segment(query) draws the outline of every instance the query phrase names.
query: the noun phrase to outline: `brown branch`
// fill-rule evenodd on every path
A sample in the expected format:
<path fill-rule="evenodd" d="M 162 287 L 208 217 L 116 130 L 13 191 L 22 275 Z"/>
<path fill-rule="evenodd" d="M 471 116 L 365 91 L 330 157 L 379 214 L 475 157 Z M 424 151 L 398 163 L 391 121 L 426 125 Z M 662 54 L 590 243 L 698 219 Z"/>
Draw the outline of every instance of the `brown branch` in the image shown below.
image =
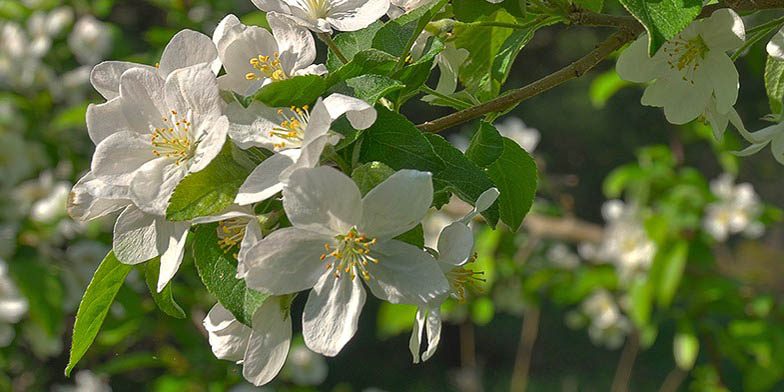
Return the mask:
<path fill-rule="evenodd" d="M 423 123 L 417 126 L 422 132 L 439 132 L 443 130 L 477 118 L 485 114 L 502 111 L 541 93 L 575 78 L 579 77 L 594 67 L 612 53 L 634 39 L 644 30 L 642 25 L 627 16 L 619 16 L 600 14 L 582 10 L 577 10 L 566 17 L 573 24 L 618 27 L 617 31 L 588 54 L 569 65 L 528 85 L 521 88 L 511 90 L 507 93 L 494 99 L 470 108 L 465 109 L 434 120 Z M 705 6 L 696 19 L 703 18 L 711 15 L 715 10 L 722 8 L 731 8 L 737 11 L 748 11 L 777 8 L 784 8 L 784 0 L 729 0 L 722 3 Z"/>
<path fill-rule="evenodd" d="M 540 310 L 538 306 L 533 305 L 524 312 L 521 334 L 510 384 L 510 391 L 515 392 L 525 392 L 527 385 L 530 366 L 533 351 L 533 347 L 538 335 L 540 314 Z"/>
<path fill-rule="evenodd" d="M 680 386 L 685 379 L 688 374 L 687 372 L 677 367 L 669 373 L 660 387 L 659 392 L 677 392 Z"/>
<path fill-rule="evenodd" d="M 529 214 L 525 219 L 523 223 L 524 228 L 538 237 L 557 239 L 576 243 L 587 242 L 598 243 L 602 242 L 603 230 L 601 226 L 576 219 L 572 217 L 553 217 L 541 215 Z"/>
<path fill-rule="evenodd" d="M 629 384 L 633 367 L 640 347 L 639 336 L 638 332 L 636 330 L 627 336 L 626 343 L 621 354 L 615 376 L 612 383 L 611 392 L 627 392 L 629 389 Z"/>

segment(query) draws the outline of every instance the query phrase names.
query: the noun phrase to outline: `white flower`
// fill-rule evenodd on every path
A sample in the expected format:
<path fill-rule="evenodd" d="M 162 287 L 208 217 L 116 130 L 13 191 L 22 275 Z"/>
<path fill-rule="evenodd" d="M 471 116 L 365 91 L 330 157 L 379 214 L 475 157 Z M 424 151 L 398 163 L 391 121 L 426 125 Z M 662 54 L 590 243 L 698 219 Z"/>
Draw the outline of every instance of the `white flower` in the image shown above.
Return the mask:
<path fill-rule="evenodd" d="M 457 48 L 454 43 L 448 41 L 445 45 L 443 50 L 437 54 L 433 66 L 439 66 L 439 78 L 435 90 L 440 93 L 446 95 L 451 95 L 456 91 L 458 84 L 458 74 L 460 66 L 466 61 L 470 54 L 465 48 Z M 424 30 L 412 48 L 412 56 L 416 58 L 420 57 L 430 35 L 431 34 Z M 438 98 L 432 95 L 427 95 L 422 98 L 427 103 Z"/>
<path fill-rule="evenodd" d="M 162 258 L 157 288 L 160 292 L 175 274 L 181 263 L 190 222 L 173 222 L 166 220 L 164 215 L 147 214 L 132 204 L 129 186 L 110 185 L 97 178 L 90 172 L 78 181 L 72 190 L 68 200 L 68 214 L 76 220 L 90 220 L 100 218 L 118 210 L 123 209 L 114 225 L 113 250 L 118 260 L 126 264 L 139 264 L 159 256 Z"/>
<path fill-rule="evenodd" d="M 268 383 L 275 377 L 283 366 L 289 350 L 292 331 L 289 309 L 285 305 L 280 297 L 270 297 L 255 312 L 252 319 L 252 329 L 235 319 L 233 315 L 220 304 L 216 304 L 210 311 L 204 321 L 204 325 L 209 335 L 209 342 L 213 352 L 217 358 L 236 362 L 243 365 L 243 375 L 246 380 L 258 386 Z"/>
<path fill-rule="evenodd" d="M 622 282 L 627 282 L 638 274 L 647 271 L 651 264 L 656 251 L 656 245 L 648 236 L 635 207 L 627 206 L 619 200 L 610 200 L 603 205 L 602 213 L 607 223 L 600 248 L 597 257 L 611 261 L 615 266 Z"/>
<path fill-rule="evenodd" d="M 250 95 L 259 88 L 274 81 L 287 79 L 294 76 L 312 74 L 321 75 L 327 72 L 325 65 L 311 65 L 316 57 L 316 49 L 312 34 L 306 29 L 298 26 L 289 18 L 273 12 L 266 14 L 272 33 L 258 26 L 247 26 L 241 23 L 232 15 L 227 16 L 222 37 L 217 42 L 219 57 L 227 73 L 219 77 L 218 82 L 221 89 L 230 90 L 244 96 Z"/>
<path fill-rule="evenodd" d="M 80 18 L 76 23 L 68 38 L 68 45 L 78 60 L 83 64 L 90 65 L 95 64 L 104 59 L 111 48 L 112 42 L 109 27 L 92 16 L 88 14 Z"/>
<path fill-rule="evenodd" d="M 254 146 L 262 147 L 279 152 L 265 160 L 253 170 L 240 188 L 235 200 L 237 204 L 246 205 L 267 199 L 280 191 L 289 174 L 297 168 L 304 167 L 315 167 L 319 162 L 319 157 L 327 143 L 334 144 L 338 139 L 329 132 L 332 122 L 345 114 L 353 127 L 361 130 L 369 127 L 376 121 L 376 111 L 367 102 L 340 94 L 333 94 L 324 99 L 319 98 L 311 111 L 307 106 L 302 108 L 269 108 L 256 101 L 246 110 L 238 104 L 230 105 L 227 111 L 231 124 L 229 132 L 230 138 L 242 148 Z"/>
<path fill-rule="evenodd" d="M 53 10 L 48 14 L 46 24 L 48 34 L 52 36 L 58 36 L 66 27 L 72 23 L 73 19 L 73 12 L 71 8 L 67 6 L 62 6 Z"/>
<path fill-rule="evenodd" d="M 50 223 L 54 221 L 65 214 L 66 210 L 66 202 L 70 192 L 71 184 L 67 182 L 57 182 L 50 191 L 47 196 L 33 203 L 30 214 L 32 220 L 44 223 Z"/>
<path fill-rule="evenodd" d="M 97 375 L 88 370 L 80 370 L 75 376 L 75 384 L 71 386 L 58 385 L 53 388 L 53 392 L 111 392 L 113 388 L 108 384 L 106 376 Z"/>
<path fill-rule="evenodd" d="M 716 10 L 709 18 L 695 21 L 684 29 L 680 34 L 664 44 L 652 59 L 647 56 L 647 35 L 642 36 L 628 47 L 619 57 L 616 69 L 621 79 L 641 83 L 656 80 L 645 89 L 641 104 L 663 108 L 668 121 L 675 124 L 685 124 L 704 113 L 711 97 L 715 97 L 717 113 L 726 114 L 736 102 L 739 84 L 737 70 L 726 52 L 739 46 L 745 41 L 745 31 L 742 19 L 733 11 L 728 9 Z"/>
<path fill-rule="evenodd" d="M 766 46 L 766 50 L 769 55 L 775 59 L 780 61 L 784 61 L 784 26 L 771 38 L 769 42 Z"/>
<path fill-rule="evenodd" d="M 550 263 L 559 268 L 568 270 L 572 270 L 579 266 L 580 262 L 578 255 L 573 252 L 569 247 L 562 243 L 557 243 L 547 251 L 547 258 Z"/>
<path fill-rule="evenodd" d="M 532 153 L 536 148 L 541 137 L 540 133 L 537 129 L 528 127 L 526 125 L 519 117 L 509 117 L 503 122 L 495 124 L 496 128 L 502 136 L 512 139 L 525 150 L 529 153 Z"/>
<path fill-rule="evenodd" d="M 733 176 L 726 173 L 711 182 L 711 189 L 718 199 L 706 207 L 706 215 L 703 222 L 704 229 L 719 241 L 725 241 L 730 234 L 743 233 L 750 237 L 758 237 L 764 230 L 764 225 L 754 220 L 762 213 L 762 206 L 756 193 L 750 183 L 743 183 L 735 185 Z"/>
<path fill-rule="evenodd" d="M 214 222 L 219 222 L 217 229 L 217 234 L 219 245 L 225 252 L 236 246 L 239 246 L 239 250 L 234 256 L 238 263 L 237 270 L 237 277 L 238 279 L 245 275 L 247 254 L 251 247 L 262 239 L 262 229 L 258 219 L 254 214 L 252 208 L 233 205 L 222 212 L 212 216 L 200 217 L 193 219 L 192 224 L 200 224 Z"/>
<path fill-rule="evenodd" d="M 600 288 L 584 300 L 581 306 L 583 312 L 591 321 L 588 328 L 589 336 L 594 344 L 603 345 L 611 349 L 620 347 L 626 334 L 631 331 L 631 324 L 628 319 L 622 314 L 612 295 Z"/>
<path fill-rule="evenodd" d="M 770 143 L 772 156 L 781 164 L 784 165 L 784 123 L 780 118 L 778 123 L 766 127 L 756 132 L 749 132 L 743 127 L 738 127 L 738 131 L 747 141 L 752 144 L 743 150 L 733 153 L 738 156 L 750 156 L 760 151 Z"/>
<path fill-rule="evenodd" d="M 438 252 L 437 263 L 450 285 L 449 295 L 461 302 L 465 302 L 465 295 L 466 287 L 478 279 L 476 275 L 482 274 L 462 267 L 471 259 L 474 242 L 473 233 L 467 225 L 475 216 L 490 207 L 500 194 L 496 188 L 490 188 L 481 194 L 476 203 L 476 207 L 461 219 L 445 227 L 439 235 L 437 248 Z M 428 339 L 428 348 L 421 356 L 422 361 L 429 359 L 435 352 L 439 342 L 441 326 L 440 307 L 448 296 L 444 295 L 428 304 L 419 306 L 415 319 L 411 337 L 409 341 L 409 349 L 412 354 L 414 363 L 419 363 L 422 334 L 426 331 Z"/>
<path fill-rule="evenodd" d="M 282 377 L 290 380 L 295 384 L 302 386 L 313 386 L 321 384 L 326 378 L 328 373 L 328 368 L 326 362 L 323 357 L 313 352 L 303 345 L 297 345 L 291 349 L 288 357 L 281 373 Z"/>
<path fill-rule="evenodd" d="M 9 323 L 11 324 L 19 322 L 23 316 L 27 313 L 29 307 L 26 298 L 20 294 L 19 290 L 14 282 L 9 275 L 8 270 L 8 266 L 4 260 L 0 259 L 0 323 Z"/>
<path fill-rule="evenodd" d="M 407 170 L 398 171 L 362 197 L 356 184 L 347 176 L 330 167 L 302 168 L 293 172 L 283 192 L 284 209 L 293 226 L 275 231 L 251 248 L 246 261 L 248 268 L 245 278 L 249 287 L 276 295 L 288 294 L 312 288 L 305 306 L 303 317 L 303 336 L 308 347 L 318 353 L 334 357 L 355 333 L 366 294 L 361 281 L 365 282 L 375 296 L 392 303 L 425 304 L 448 292 L 448 283 L 432 258 L 422 250 L 393 238 L 411 229 L 420 223 L 431 204 L 433 191 L 430 173 Z"/>
<path fill-rule="evenodd" d="M 203 170 L 220 151 L 224 144 L 229 125 L 228 120 L 223 114 L 224 101 L 220 98 L 217 81 L 206 63 L 174 71 L 164 80 L 151 70 L 140 68 L 133 68 L 123 73 L 120 84 L 120 96 L 104 104 L 99 117 L 90 119 L 88 111 L 88 131 L 94 140 L 100 140 L 96 147 L 91 166 L 93 175 L 105 183 L 115 186 L 129 186 L 131 199 L 137 207 L 149 214 L 164 215 L 170 197 L 176 186 L 185 175 Z"/>
<path fill-rule="evenodd" d="M 107 61 L 99 63 L 93 68 L 90 78 L 93 87 L 106 99 L 110 101 L 120 95 L 120 83 L 121 75 L 126 71 L 133 68 L 142 68 L 157 74 L 161 79 L 165 79 L 175 70 L 203 63 L 208 63 L 213 73 L 217 74 L 221 66 L 215 44 L 211 38 L 201 33 L 186 29 L 175 34 L 164 49 L 159 63 L 153 66 L 121 61 Z M 110 102 L 102 105 L 89 105 L 87 114 L 88 128 L 91 117 L 91 111 L 97 111 Z M 223 26 L 219 25 L 215 32 L 216 38 L 220 38 L 223 31 Z M 94 144 L 99 142 L 93 139 Z"/>
<path fill-rule="evenodd" d="M 341 31 L 356 31 L 368 26 L 383 16 L 389 8 L 390 4 L 389 0 L 251 0 L 261 11 L 272 12 L 278 12 L 289 16 L 299 24 L 315 32 L 330 33 L 333 29 Z"/>

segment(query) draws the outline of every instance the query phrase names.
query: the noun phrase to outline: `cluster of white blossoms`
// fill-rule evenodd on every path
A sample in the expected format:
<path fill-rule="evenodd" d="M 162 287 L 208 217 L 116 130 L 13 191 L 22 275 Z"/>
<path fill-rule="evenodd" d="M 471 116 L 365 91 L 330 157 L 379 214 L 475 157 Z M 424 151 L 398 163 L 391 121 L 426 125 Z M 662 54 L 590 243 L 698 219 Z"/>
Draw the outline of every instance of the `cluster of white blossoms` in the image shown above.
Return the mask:
<path fill-rule="evenodd" d="M 706 207 L 706 213 L 703 223 L 703 229 L 718 241 L 725 241 L 730 235 L 740 233 L 751 238 L 756 238 L 762 235 L 764 231 L 764 225 L 757 220 L 762 213 L 763 207 L 761 202 L 752 185 L 748 183 L 734 184 L 734 177 L 729 174 L 724 174 L 711 182 L 710 187 L 717 200 Z"/>
<path fill-rule="evenodd" d="M 609 261 L 614 265 L 622 284 L 627 284 L 636 277 L 647 272 L 651 265 L 657 249 L 656 245 L 648 236 L 642 221 L 639 210 L 634 206 L 626 204 L 619 200 L 609 200 L 602 207 L 602 214 L 606 224 L 601 243 L 598 248 L 590 244 L 581 244 L 580 253 L 583 258 L 600 261 Z"/>
<path fill-rule="evenodd" d="M 582 302 L 580 310 L 583 316 L 587 317 L 589 321 L 588 328 L 589 337 L 594 344 L 604 346 L 610 349 L 618 349 L 622 344 L 626 335 L 632 331 L 632 324 L 628 318 L 624 316 L 617 301 L 615 299 L 612 294 L 602 289 L 598 289 Z"/>
<path fill-rule="evenodd" d="M 317 100 L 312 107 L 273 108 L 256 101 L 248 106 L 222 98 L 232 94 L 249 95 L 264 86 L 298 75 L 327 73 L 325 65 L 314 64 L 316 49 L 311 30 L 324 35 L 334 30 L 353 31 L 368 26 L 387 12 L 389 0 L 353 1 L 291 1 L 253 0 L 266 14 L 272 32 L 243 24 L 232 14 L 223 19 L 211 37 L 191 30 L 180 31 L 169 42 L 155 66 L 116 61 L 103 62 L 94 67 L 89 80 L 107 102 L 89 105 L 86 116 L 89 136 L 96 146 L 90 170 L 73 188 L 68 201 L 68 213 L 78 220 L 91 220 L 121 210 L 114 227 L 113 253 L 122 264 L 138 264 L 160 256 L 158 291 L 162 291 L 180 267 L 190 226 L 219 221 L 215 239 L 238 260 L 236 278 L 244 280 L 248 288 L 271 295 L 253 314 L 251 325 L 245 325 L 220 303 L 214 306 L 204 321 L 214 355 L 242 364 L 244 378 L 258 386 L 269 382 L 279 373 L 288 355 L 292 337 L 291 301 L 298 292 L 309 291 L 302 318 L 302 332 L 307 349 L 325 356 L 336 356 L 355 334 L 367 290 L 383 301 L 419 306 L 411 347 L 415 362 L 419 360 L 420 332 L 426 328 L 429 345 L 424 360 L 435 351 L 440 329 L 439 306 L 450 295 L 461 299 L 474 273 L 462 267 L 472 255 L 473 236 L 467 222 L 493 204 L 499 192 L 493 187 L 480 196 L 472 213 L 445 228 L 438 240 L 438 250 L 426 250 L 395 238 L 420 225 L 433 201 L 433 181 L 429 172 L 399 169 L 363 196 L 357 184 L 343 172 L 322 164 L 321 153 L 341 140 L 330 125 L 343 115 L 356 130 L 368 129 L 376 120 L 376 109 L 359 99 L 335 93 Z M 175 189 L 186 176 L 205 170 L 228 142 L 242 149 L 263 148 L 273 153 L 254 168 L 240 188 L 233 205 L 218 214 L 177 222 L 166 219 L 166 211 Z M 254 212 L 254 204 L 280 197 L 290 227 L 263 227 Z"/>

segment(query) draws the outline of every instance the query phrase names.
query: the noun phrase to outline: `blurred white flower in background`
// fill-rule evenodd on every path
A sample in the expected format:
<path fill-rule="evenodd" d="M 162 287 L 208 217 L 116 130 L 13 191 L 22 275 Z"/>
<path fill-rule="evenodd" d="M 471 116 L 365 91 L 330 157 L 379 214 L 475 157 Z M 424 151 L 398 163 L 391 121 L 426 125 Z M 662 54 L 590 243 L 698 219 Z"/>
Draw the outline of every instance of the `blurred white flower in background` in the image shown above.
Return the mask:
<path fill-rule="evenodd" d="M 750 238 L 756 238 L 764 233 L 764 225 L 756 220 L 762 212 L 763 207 L 752 185 L 748 183 L 734 184 L 734 177 L 730 174 L 726 173 L 711 182 L 711 189 L 718 200 L 706 206 L 706 215 L 703 221 L 703 228 L 714 238 L 718 241 L 724 241 L 732 234 L 741 233 Z"/>
<path fill-rule="evenodd" d="M 537 129 L 528 127 L 519 117 L 507 117 L 505 121 L 494 124 L 496 128 L 502 136 L 512 139 L 525 150 L 529 153 L 531 153 L 536 149 L 541 137 L 540 133 Z"/>
<path fill-rule="evenodd" d="M 24 140 L 19 134 L 12 132 L 0 131 L 0 189 L 6 189 L 12 187 L 22 179 L 30 175 L 33 169 L 33 165 L 29 158 L 26 146 Z"/>
<path fill-rule="evenodd" d="M 13 324 L 19 322 L 23 316 L 27 313 L 29 306 L 26 298 L 21 295 L 16 285 L 8 274 L 8 266 L 4 260 L 0 259 L 0 347 L 4 347 L 10 344 L 15 334 L 13 328 L 8 324 Z"/>
<path fill-rule="evenodd" d="M 300 344 L 291 348 L 287 359 L 281 372 L 281 376 L 285 379 L 289 380 L 295 384 L 302 386 L 313 386 L 321 384 L 326 378 L 328 373 L 328 367 L 324 358 L 320 355 L 315 353 L 307 348 L 304 344 Z"/>
<path fill-rule="evenodd" d="M 110 392 L 113 390 L 108 383 L 107 377 L 95 374 L 89 370 L 81 370 L 74 377 L 75 385 L 58 385 L 53 388 L 53 392 Z"/>
<path fill-rule="evenodd" d="M 621 346 L 625 337 L 631 330 L 632 326 L 628 318 L 623 315 L 617 303 L 611 294 L 603 289 L 598 289 L 581 303 L 581 312 L 591 320 L 588 329 L 589 337 L 595 345 L 601 345 L 611 349 L 615 349 Z"/>
<path fill-rule="evenodd" d="M 547 252 L 546 257 L 551 264 L 556 267 L 568 270 L 574 269 L 580 265 L 580 257 L 572 251 L 568 246 L 562 243 L 558 243 L 550 248 Z"/>
<path fill-rule="evenodd" d="M 104 23 L 99 21 L 91 15 L 85 15 L 78 20 L 68 38 L 68 44 L 77 59 L 84 65 L 93 65 L 104 59 L 111 47 L 111 37 L 109 27 Z"/>
<path fill-rule="evenodd" d="M 656 245 L 648 236 L 637 209 L 633 206 L 627 205 L 619 200 L 609 200 L 602 207 L 602 214 L 606 222 L 602 243 L 593 255 L 585 246 L 581 246 L 581 253 L 587 258 L 602 261 L 610 261 L 615 265 L 617 272 L 622 283 L 628 282 L 640 273 L 646 272 L 650 266 L 656 251 Z"/>

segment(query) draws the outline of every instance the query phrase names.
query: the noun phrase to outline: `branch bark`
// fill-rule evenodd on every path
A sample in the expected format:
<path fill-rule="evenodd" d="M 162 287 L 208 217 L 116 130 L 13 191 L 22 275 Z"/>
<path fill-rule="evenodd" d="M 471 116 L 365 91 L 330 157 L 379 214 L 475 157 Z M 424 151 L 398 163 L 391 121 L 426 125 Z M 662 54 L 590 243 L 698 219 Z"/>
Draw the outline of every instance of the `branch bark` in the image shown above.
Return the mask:
<path fill-rule="evenodd" d="M 533 347 L 538 335 L 540 312 L 539 306 L 533 305 L 524 312 L 521 335 L 510 384 L 510 392 L 525 392 L 527 385 L 530 366 L 533 351 Z"/>
<path fill-rule="evenodd" d="M 627 336 L 627 340 L 622 352 L 611 388 L 611 392 L 628 392 L 629 388 L 629 384 L 633 367 L 640 347 L 639 336 L 638 332 L 636 330 Z"/>

